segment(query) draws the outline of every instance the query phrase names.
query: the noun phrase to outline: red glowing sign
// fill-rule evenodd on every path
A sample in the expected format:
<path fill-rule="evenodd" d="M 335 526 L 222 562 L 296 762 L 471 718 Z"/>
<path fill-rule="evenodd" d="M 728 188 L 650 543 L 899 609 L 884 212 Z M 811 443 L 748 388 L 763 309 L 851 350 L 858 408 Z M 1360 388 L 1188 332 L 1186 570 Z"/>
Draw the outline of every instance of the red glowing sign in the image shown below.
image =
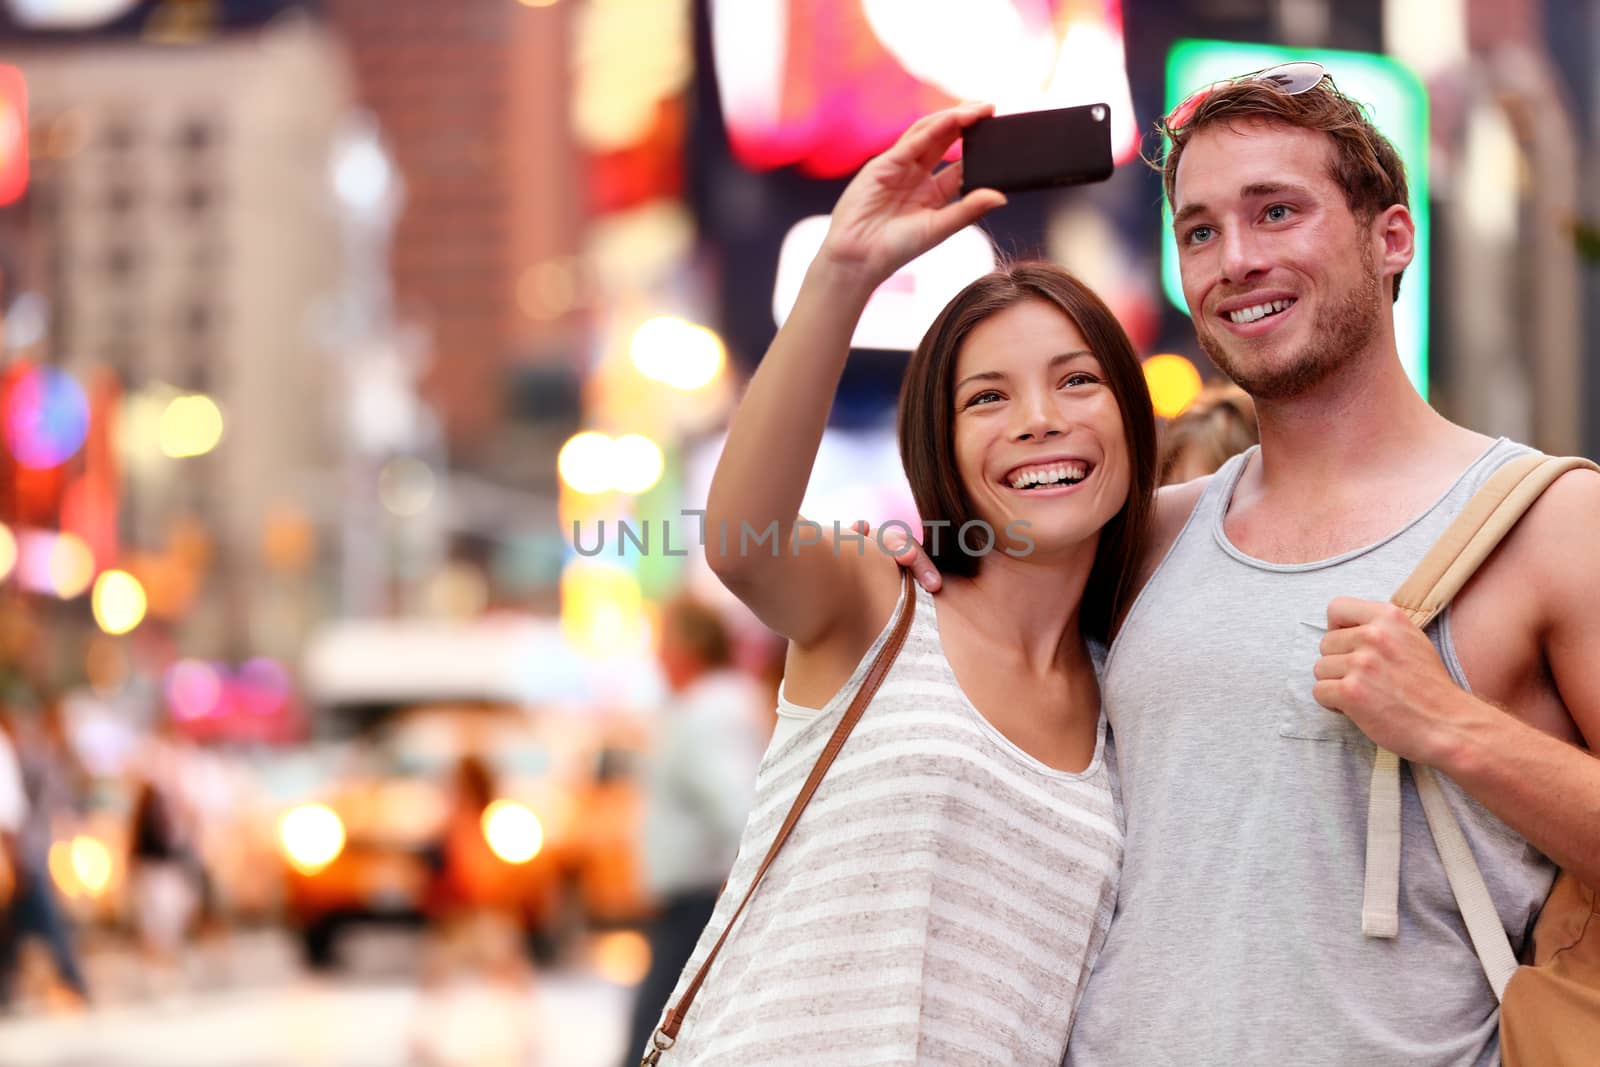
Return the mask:
<path fill-rule="evenodd" d="M 0 205 L 11 203 L 23 195 L 28 179 L 28 138 L 25 82 L 20 71 L 13 67 L 0 65 Z"/>
<path fill-rule="evenodd" d="M 1111 105 L 1115 158 L 1126 161 L 1138 146 L 1124 59 L 1120 0 L 865 0 L 847 5 L 828 0 L 711 0 L 713 54 L 725 122 L 735 157 L 754 170 L 793 165 L 822 178 L 846 174 L 883 149 L 917 117 L 962 100 L 989 100 L 1002 114 L 1103 102 Z"/>

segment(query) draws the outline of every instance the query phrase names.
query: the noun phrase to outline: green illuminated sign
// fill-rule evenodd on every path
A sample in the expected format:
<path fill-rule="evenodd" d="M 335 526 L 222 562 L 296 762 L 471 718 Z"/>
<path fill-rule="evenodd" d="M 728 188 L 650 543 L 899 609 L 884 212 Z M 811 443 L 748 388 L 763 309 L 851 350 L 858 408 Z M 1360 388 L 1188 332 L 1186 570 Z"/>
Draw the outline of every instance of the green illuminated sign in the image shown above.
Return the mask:
<path fill-rule="evenodd" d="M 1396 341 L 1402 363 L 1413 384 L 1426 398 L 1428 371 L 1428 320 L 1430 216 L 1428 198 L 1428 112 L 1426 91 L 1415 74 L 1394 59 L 1370 53 L 1292 49 L 1279 46 L 1196 40 L 1179 41 L 1167 56 L 1165 109 L 1171 110 L 1198 87 L 1296 59 L 1322 62 L 1341 91 L 1366 105 L 1373 124 L 1391 141 L 1406 167 L 1417 244 L 1413 261 L 1406 270 L 1400 298 L 1394 306 Z M 1163 201 L 1162 285 L 1173 304 L 1186 312 L 1172 231 L 1170 206 Z"/>

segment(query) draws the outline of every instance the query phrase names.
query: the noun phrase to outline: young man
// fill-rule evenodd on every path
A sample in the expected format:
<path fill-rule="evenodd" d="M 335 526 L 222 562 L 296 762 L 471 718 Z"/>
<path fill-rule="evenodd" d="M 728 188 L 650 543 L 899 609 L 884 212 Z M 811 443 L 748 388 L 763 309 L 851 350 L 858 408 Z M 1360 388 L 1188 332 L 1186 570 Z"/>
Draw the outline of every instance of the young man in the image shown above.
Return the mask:
<path fill-rule="evenodd" d="M 1600 737 L 1600 542 L 1600 474 L 1573 471 L 1552 485 L 1427 635 L 1385 603 L 1483 481 L 1524 447 L 1483 437 L 1441 418 L 1410 386 L 1397 355 L 1391 304 L 1415 248 L 1403 168 L 1391 146 L 1313 64 L 1294 64 L 1208 88 L 1168 117 L 1164 185 L 1174 211 L 1184 290 L 1202 348 L 1255 399 L 1262 443 L 1208 478 L 1162 491 L 1141 594 L 1123 620 L 1101 682 L 1115 736 L 1127 819 L 1126 858 L 1116 920 L 1085 994 L 1067 1056 L 1072 1065 L 1318 1063 L 1497 1064 L 1497 1003 L 1467 936 L 1408 772 L 1404 778 L 1398 937 L 1369 939 L 1361 931 L 1367 804 L 1375 744 L 1436 769 L 1517 951 L 1561 866 L 1600 886 L 1600 762 L 1588 751 Z M 916 559 L 924 585 L 938 584 L 926 560 Z"/>

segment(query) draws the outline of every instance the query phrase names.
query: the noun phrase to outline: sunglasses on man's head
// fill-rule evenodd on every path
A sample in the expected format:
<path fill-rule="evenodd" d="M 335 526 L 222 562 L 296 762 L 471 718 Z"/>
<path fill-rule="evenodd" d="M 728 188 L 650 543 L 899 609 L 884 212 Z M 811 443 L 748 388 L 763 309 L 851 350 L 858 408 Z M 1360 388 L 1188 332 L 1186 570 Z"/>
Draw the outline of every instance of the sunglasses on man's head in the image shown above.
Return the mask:
<path fill-rule="evenodd" d="M 1190 122 L 1201 105 L 1213 92 L 1222 87 L 1242 82 L 1264 82 L 1287 96 L 1299 95 L 1316 87 L 1328 76 L 1323 64 L 1313 61 L 1295 61 L 1267 68 L 1263 70 L 1211 83 L 1192 93 L 1168 113 L 1163 124 L 1169 132 L 1176 133 Z"/>

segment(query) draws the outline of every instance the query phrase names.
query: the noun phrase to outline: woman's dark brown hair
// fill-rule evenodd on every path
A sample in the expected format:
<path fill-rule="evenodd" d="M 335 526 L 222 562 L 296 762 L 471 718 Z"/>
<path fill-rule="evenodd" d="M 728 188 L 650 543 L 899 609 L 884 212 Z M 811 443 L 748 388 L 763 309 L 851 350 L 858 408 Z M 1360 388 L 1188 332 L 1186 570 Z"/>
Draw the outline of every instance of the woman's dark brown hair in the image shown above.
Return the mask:
<path fill-rule="evenodd" d="M 1099 640 L 1107 639 L 1127 600 L 1142 553 L 1153 502 L 1157 455 L 1155 421 L 1142 367 L 1129 338 L 1107 306 L 1085 285 L 1054 264 L 1024 261 L 974 281 L 943 309 L 910 359 L 900 396 L 899 439 L 901 456 L 923 526 L 923 550 L 944 574 L 969 576 L 977 572 L 980 556 L 958 544 L 957 531 L 977 516 L 957 471 L 954 446 L 955 368 L 960 349 L 973 328 L 993 315 L 1026 300 L 1039 300 L 1061 309 L 1077 327 L 1100 362 L 1120 410 L 1130 469 L 1129 494 L 1123 506 L 1103 529 L 1079 615 L 1084 633 Z M 997 545 L 1004 547 L 1004 532 L 996 531 Z"/>

